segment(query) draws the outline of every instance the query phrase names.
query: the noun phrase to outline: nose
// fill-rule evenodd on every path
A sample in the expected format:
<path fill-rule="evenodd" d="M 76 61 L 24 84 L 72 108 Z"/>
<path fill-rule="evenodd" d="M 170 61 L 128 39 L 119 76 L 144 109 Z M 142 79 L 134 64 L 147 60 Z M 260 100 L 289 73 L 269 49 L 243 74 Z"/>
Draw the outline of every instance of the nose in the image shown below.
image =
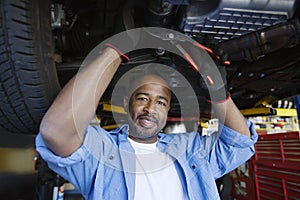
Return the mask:
<path fill-rule="evenodd" d="M 155 111 L 155 102 L 151 101 L 149 101 L 144 107 L 143 111 L 149 113 L 154 113 Z"/>

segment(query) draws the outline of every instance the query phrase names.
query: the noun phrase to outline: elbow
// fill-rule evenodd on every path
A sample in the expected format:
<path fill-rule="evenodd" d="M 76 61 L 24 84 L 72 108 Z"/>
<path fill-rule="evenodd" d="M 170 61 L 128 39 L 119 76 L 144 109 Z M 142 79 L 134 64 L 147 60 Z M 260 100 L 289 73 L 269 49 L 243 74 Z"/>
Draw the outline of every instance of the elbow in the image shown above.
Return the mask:
<path fill-rule="evenodd" d="M 251 138 L 251 133 L 249 129 L 245 129 L 247 130 L 244 130 L 242 134 L 250 138 Z"/>
<path fill-rule="evenodd" d="M 46 118 L 44 118 L 41 123 L 40 126 L 40 134 L 44 142 L 49 149 L 57 155 L 64 157 L 66 157 L 70 155 L 77 149 L 81 146 L 82 142 L 81 138 L 80 138 L 75 134 L 64 128 L 63 124 L 58 123 L 58 124 Z"/>
<path fill-rule="evenodd" d="M 40 134 L 48 148 L 50 148 L 52 151 L 59 147 L 64 145 L 64 141 L 68 141 L 66 137 L 68 136 L 69 132 L 65 131 L 64 128 L 64 123 L 63 121 L 55 120 L 53 117 L 49 116 L 46 114 L 42 120 L 40 126 Z"/>
<path fill-rule="evenodd" d="M 57 134 L 58 132 L 53 124 L 48 122 L 48 121 L 43 119 L 41 123 L 39 128 L 39 132 L 44 141 L 48 147 L 52 145 L 49 144 L 54 144 L 56 141 L 58 137 Z"/>

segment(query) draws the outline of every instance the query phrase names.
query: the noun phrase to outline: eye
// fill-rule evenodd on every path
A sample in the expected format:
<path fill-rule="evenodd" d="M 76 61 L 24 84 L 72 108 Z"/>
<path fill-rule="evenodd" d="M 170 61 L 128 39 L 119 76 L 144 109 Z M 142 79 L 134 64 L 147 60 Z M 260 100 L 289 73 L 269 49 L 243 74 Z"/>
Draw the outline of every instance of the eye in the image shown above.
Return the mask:
<path fill-rule="evenodd" d="M 163 101 L 158 101 L 157 103 L 158 105 L 166 107 L 168 105 Z"/>
<path fill-rule="evenodd" d="M 144 97 L 137 97 L 136 100 L 139 101 L 147 102 L 148 100 L 148 98 Z"/>

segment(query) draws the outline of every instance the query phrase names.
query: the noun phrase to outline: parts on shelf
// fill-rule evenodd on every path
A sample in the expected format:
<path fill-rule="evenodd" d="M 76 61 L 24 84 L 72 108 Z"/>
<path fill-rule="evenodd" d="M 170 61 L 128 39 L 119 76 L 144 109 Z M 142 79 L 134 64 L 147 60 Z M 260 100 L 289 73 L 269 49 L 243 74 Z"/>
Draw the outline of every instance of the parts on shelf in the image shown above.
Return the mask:
<path fill-rule="evenodd" d="M 245 109 L 241 110 L 241 113 L 245 116 L 258 116 L 269 115 L 286 116 L 297 116 L 297 112 L 296 109 L 289 109 L 279 108 L 265 107 L 261 107 L 259 108 L 255 108 Z"/>
<path fill-rule="evenodd" d="M 259 135 L 265 134 L 278 133 L 294 131 L 299 131 L 299 126 L 297 116 L 297 110 L 295 109 L 273 108 L 269 107 L 260 107 L 262 108 L 257 108 L 241 110 L 242 114 L 246 117 L 251 121 L 253 122 Z"/>

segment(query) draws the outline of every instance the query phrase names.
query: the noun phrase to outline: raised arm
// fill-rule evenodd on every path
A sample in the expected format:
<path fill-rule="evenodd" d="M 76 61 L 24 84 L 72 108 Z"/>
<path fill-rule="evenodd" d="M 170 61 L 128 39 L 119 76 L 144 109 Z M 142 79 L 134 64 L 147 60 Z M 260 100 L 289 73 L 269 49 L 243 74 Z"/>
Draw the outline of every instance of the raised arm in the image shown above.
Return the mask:
<path fill-rule="evenodd" d="M 228 127 L 246 136 L 250 137 L 251 134 L 246 121 L 244 117 L 239 110 L 231 98 L 229 97 L 225 102 L 214 104 L 212 104 L 213 111 L 215 116 L 216 117 L 221 120 L 221 122 L 225 124 Z"/>
<path fill-rule="evenodd" d="M 117 52 L 111 48 L 106 48 L 93 62 L 78 72 L 66 85 L 61 91 L 47 112 L 42 120 L 40 128 L 40 133 L 49 149 L 58 155 L 63 156 L 68 156 L 81 146 L 86 128 L 93 117 L 99 101 L 113 77 L 121 62 L 121 58 Z"/>

